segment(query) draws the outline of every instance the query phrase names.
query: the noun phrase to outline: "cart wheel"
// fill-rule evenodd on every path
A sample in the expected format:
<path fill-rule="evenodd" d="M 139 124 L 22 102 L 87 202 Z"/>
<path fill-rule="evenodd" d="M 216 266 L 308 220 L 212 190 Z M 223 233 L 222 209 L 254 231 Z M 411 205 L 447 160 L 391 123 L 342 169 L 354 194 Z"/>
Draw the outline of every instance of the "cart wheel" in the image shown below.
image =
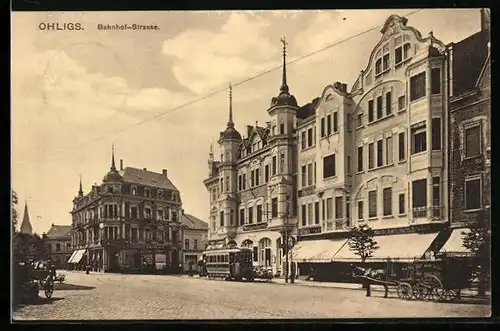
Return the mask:
<path fill-rule="evenodd" d="M 438 293 L 443 287 L 443 286 L 440 280 L 437 276 L 433 275 L 431 275 L 424 277 L 422 284 L 424 286 L 427 288 L 427 299 L 430 300 L 439 300 L 440 298 L 438 294 Z"/>
<path fill-rule="evenodd" d="M 410 284 L 406 283 L 400 283 L 397 288 L 397 293 L 400 299 L 409 300 L 412 298 L 413 294 L 412 286 Z"/>
<path fill-rule="evenodd" d="M 54 290 L 54 284 L 51 278 L 48 276 L 45 281 L 44 284 L 44 291 L 46 298 L 51 298 L 52 295 Z"/>
<path fill-rule="evenodd" d="M 446 301 L 451 301 L 455 300 L 458 296 L 458 290 L 452 289 L 446 289 L 440 288 L 438 289 L 437 290 L 437 294 L 441 300 Z"/>
<path fill-rule="evenodd" d="M 431 290 L 432 289 L 430 289 L 421 283 L 420 282 L 413 286 L 413 293 L 414 297 L 421 300 L 425 300 Z"/>

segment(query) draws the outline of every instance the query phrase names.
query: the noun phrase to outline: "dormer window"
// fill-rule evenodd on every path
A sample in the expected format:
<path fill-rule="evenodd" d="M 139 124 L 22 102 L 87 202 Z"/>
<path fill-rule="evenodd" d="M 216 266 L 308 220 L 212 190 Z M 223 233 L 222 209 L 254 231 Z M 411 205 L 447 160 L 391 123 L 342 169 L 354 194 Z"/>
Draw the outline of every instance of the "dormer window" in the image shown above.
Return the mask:
<path fill-rule="evenodd" d="M 171 199 L 172 201 L 176 201 L 176 194 L 177 193 L 173 192 L 171 194 Z"/>
<path fill-rule="evenodd" d="M 162 190 L 158 190 L 157 193 L 157 199 L 162 199 L 163 197 L 163 192 Z"/>
<path fill-rule="evenodd" d="M 145 188 L 145 192 L 144 190 L 145 194 L 144 192 L 145 197 L 151 197 L 151 193 L 149 188 Z"/>
<path fill-rule="evenodd" d="M 402 38 L 402 36 L 395 38 L 395 64 L 397 65 L 410 58 L 411 45 L 410 41 L 410 37 L 407 35 L 404 36 L 404 42 Z"/>
<path fill-rule="evenodd" d="M 137 194 L 137 188 L 134 186 L 132 186 L 131 189 L 131 194 L 132 196 L 136 196 Z"/>

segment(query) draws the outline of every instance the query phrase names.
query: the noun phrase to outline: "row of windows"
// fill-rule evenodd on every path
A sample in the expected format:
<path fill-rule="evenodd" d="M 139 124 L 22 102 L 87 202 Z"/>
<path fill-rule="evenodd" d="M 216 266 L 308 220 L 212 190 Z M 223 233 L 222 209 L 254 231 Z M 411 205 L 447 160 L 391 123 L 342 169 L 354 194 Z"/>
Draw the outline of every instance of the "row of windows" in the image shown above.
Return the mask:
<path fill-rule="evenodd" d="M 302 187 L 310 186 L 316 183 L 316 162 L 301 166 L 301 181 Z M 334 153 L 330 155 L 323 158 L 323 179 L 327 179 L 336 176 L 336 157 Z"/>
<path fill-rule="evenodd" d="M 230 211 L 229 218 L 229 226 L 233 226 L 237 225 L 242 226 L 246 224 L 260 223 L 268 219 L 269 213 L 271 218 L 278 218 L 278 198 L 271 198 L 271 204 L 267 206 L 267 211 L 263 211 L 263 205 L 259 204 L 255 206 L 246 208 L 240 208 L 238 213 L 235 214 L 233 210 Z M 219 211 L 219 223 L 221 227 L 225 227 L 225 215 L 224 211 Z M 212 223 L 212 227 L 215 231 L 216 225 L 214 219 Z"/>
<path fill-rule="evenodd" d="M 156 198 L 159 199 L 163 199 L 164 195 L 164 191 L 157 188 L 156 193 Z M 130 194 L 133 196 L 137 196 L 138 190 L 139 189 L 135 186 L 130 187 Z M 151 189 L 146 187 L 145 189 L 144 187 L 144 196 L 150 198 L 152 197 Z M 166 192 L 170 194 L 170 198 L 173 202 L 177 200 L 177 196 L 176 192 Z"/>
<path fill-rule="evenodd" d="M 305 149 L 311 147 L 316 144 L 315 130 L 314 128 L 310 128 L 306 130 L 308 131 L 302 131 L 301 136 L 301 149 Z M 307 138 L 306 136 L 307 133 Z"/>
<path fill-rule="evenodd" d="M 344 216 L 344 198 L 340 196 L 339 197 L 322 199 L 316 202 L 302 205 L 301 210 L 300 217 L 302 226 L 304 226 L 316 224 L 320 224 L 320 220 L 324 221 L 327 220 L 331 220 L 334 214 L 335 219 L 342 219 Z M 350 204 L 348 196 L 345 203 L 345 215 L 348 220 L 350 217 Z M 320 206 L 321 208 L 321 214 L 320 211 Z"/>
<path fill-rule="evenodd" d="M 338 116 L 338 112 L 336 111 L 332 113 L 334 114 L 330 114 L 325 117 L 322 117 L 320 121 L 320 129 L 321 127 L 320 136 L 322 138 L 330 135 L 333 133 L 337 133 L 339 129 Z M 332 129 L 332 123 L 333 125 L 333 132 Z"/>
<path fill-rule="evenodd" d="M 189 239 L 185 239 L 184 242 L 184 249 L 186 250 L 190 250 L 190 241 Z M 198 250 L 198 243 L 197 239 L 193 239 L 193 245 L 192 249 L 194 250 Z"/>

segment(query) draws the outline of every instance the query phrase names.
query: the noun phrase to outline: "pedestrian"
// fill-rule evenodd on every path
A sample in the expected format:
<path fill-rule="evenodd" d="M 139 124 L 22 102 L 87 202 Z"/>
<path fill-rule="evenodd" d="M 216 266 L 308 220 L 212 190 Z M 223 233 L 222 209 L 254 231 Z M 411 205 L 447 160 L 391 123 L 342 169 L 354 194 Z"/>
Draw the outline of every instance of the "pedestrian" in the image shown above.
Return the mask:
<path fill-rule="evenodd" d="M 189 260 L 188 265 L 188 275 L 192 277 L 193 275 L 192 266 L 193 268 L 193 261 L 191 260 Z"/>
<path fill-rule="evenodd" d="M 89 274 L 90 270 L 90 266 L 88 263 L 86 266 L 86 274 Z"/>

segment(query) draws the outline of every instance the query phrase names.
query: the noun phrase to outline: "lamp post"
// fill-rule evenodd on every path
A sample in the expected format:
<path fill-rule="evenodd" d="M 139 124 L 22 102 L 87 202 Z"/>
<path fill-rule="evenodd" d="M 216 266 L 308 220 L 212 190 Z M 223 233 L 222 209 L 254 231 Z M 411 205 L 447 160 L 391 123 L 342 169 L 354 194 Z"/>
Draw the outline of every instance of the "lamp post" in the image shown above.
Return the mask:
<path fill-rule="evenodd" d="M 285 220 L 285 236 L 284 240 L 285 242 L 283 246 L 284 246 L 285 250 L 285 267 L 286 265 L 285 274 L 285 282 L 288 283 L 289 273 L 289 262 L 288 255 L 289 251 L 288 232 L 289 208 L 288 195 L 286 198 L 286 211 L 284 216 Z"/>

